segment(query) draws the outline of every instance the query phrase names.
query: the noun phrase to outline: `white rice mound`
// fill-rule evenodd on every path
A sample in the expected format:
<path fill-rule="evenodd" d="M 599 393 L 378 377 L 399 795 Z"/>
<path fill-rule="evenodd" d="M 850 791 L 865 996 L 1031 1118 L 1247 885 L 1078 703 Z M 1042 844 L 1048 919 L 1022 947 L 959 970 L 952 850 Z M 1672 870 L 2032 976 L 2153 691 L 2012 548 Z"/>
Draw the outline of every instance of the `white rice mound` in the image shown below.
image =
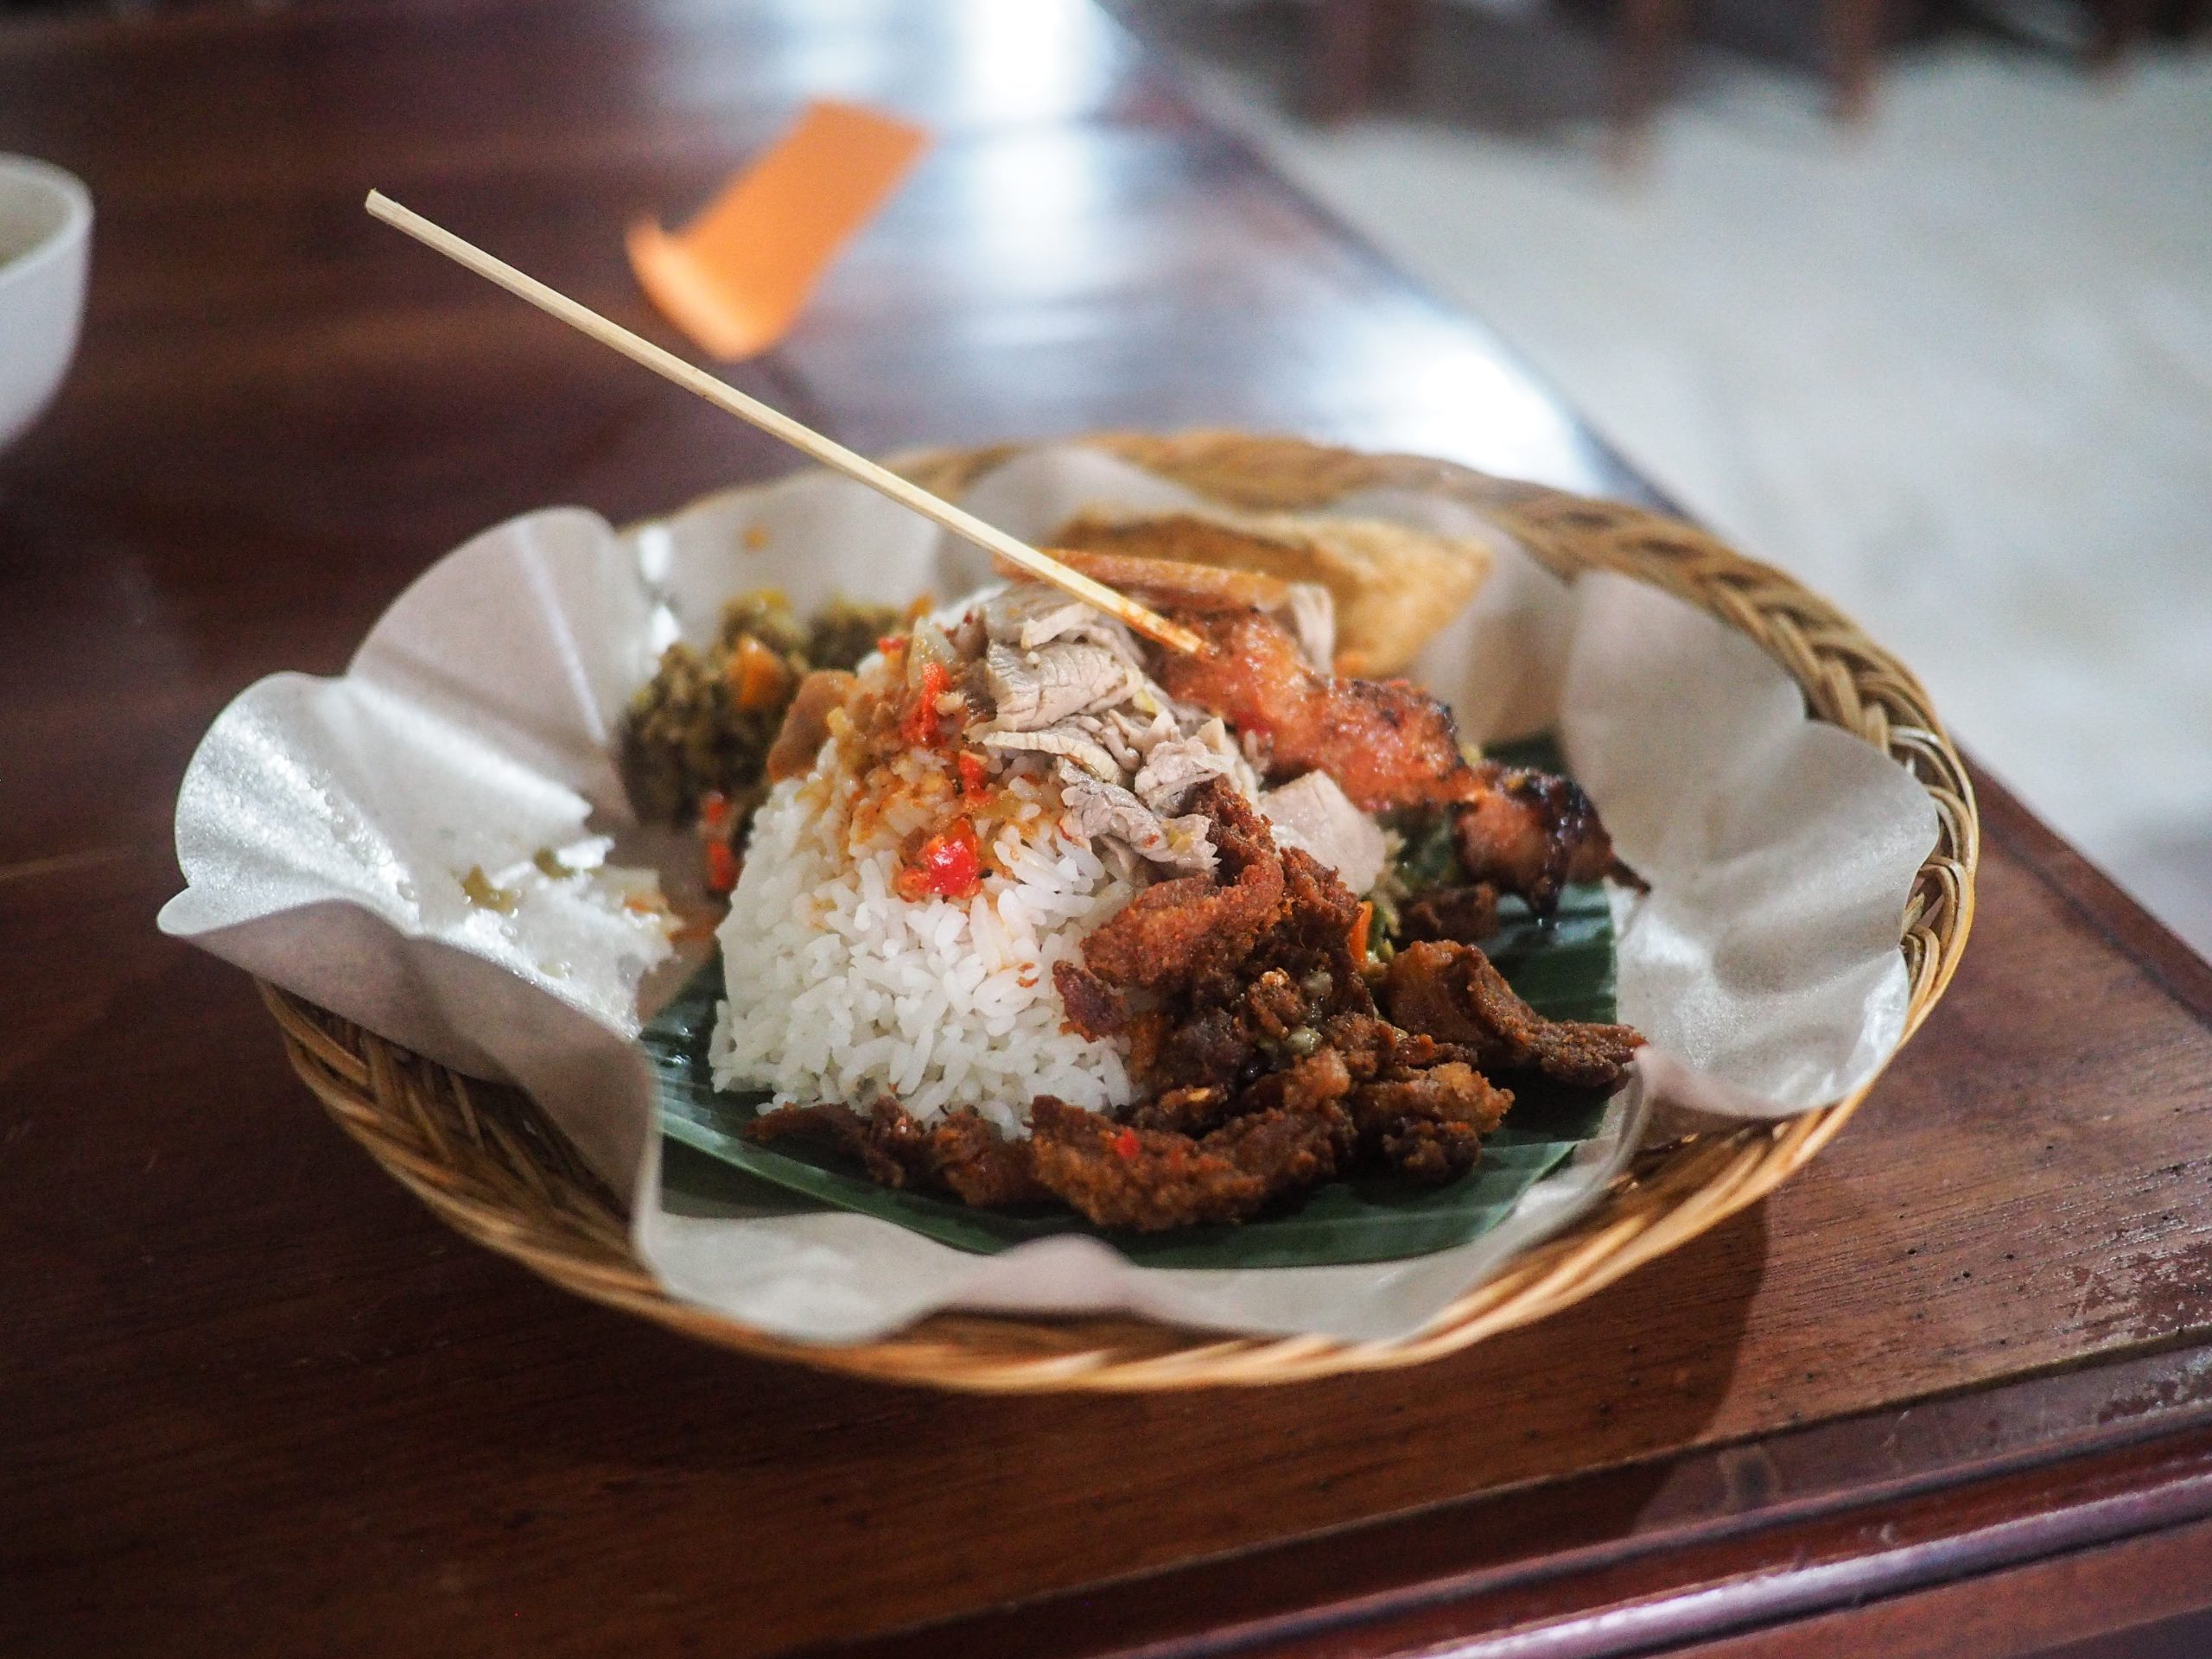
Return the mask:
<path fill-rule="evenodd" d="M 1026 1135 L 1027 1103 L 1042 1093 L 1092 1110 L 1127 1103 L 1134 1095 L 1117 1047 L 1062 1030 L 1065 1011 L 1052 976 L 1056 961 L 1076 958 L 1082 938 L 1128 901 L 1136 888 L 1115 876 L 1086 843 L 1063 831 L 1056 791 L 1043 779 L 1014 785 L 1032 798 L 992 841 L 997 866 L 972 899 L 906 901 L 893 891 L 901 837 L 913 827 L 891 810 L 861 838 L 853 830 L 857 784 L 838 768 L 832 742 L 808 778 L 779 784 L 757 813 L 728 917 L 719 930 L 727 993 L 709 1051 L 717 1089 L 772 1090 L 777 1105 L 833 1102 L 861 1107 L 887 1095 L 924 1122 L 969 1105 L 1009 1135 Z"/>

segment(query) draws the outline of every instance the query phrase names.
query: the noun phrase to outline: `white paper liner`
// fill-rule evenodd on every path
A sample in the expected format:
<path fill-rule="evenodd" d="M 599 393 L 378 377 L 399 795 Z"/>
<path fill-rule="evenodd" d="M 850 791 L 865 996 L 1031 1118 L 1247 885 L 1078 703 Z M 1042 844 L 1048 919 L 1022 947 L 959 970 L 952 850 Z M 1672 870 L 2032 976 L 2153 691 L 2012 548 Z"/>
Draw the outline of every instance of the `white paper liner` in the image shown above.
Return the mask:
<path fill-rule="evenodd" d="M 1403 1337 L 1597 1199 L 1659 1112 L 1782 1116 L 1840 1097 L 1875 1073 L 1902 1037 L 1908 989 L 1897 931 L 1913 876 L 1937 836 L 1934 804 L 1905 771 L 1855 737 L 1808 719 L 1796 685 L 1749 640 L 1658 590 L 1608 574 L 1564 585 L 1452 500 L 1393 491 L 1347 499 L 1332 509 L 1500 542 L 1497 572 L 1414 669 L 1482 741 L 1551 728 L 1650 894 L 1617 904 L 1621 1013 L 1654 1043 L 1593 1139 L 1484 1237 L 1397 1262 L 1296 1269 L 1141 1268 L 1095 1240 L 1060 1236 L 985 1257 L 951 1249 L 872 1217 L 794 1210 L 791 1195 L 732 1175 L 725 1198 L 663 1197 L 651 1077 L 633 1044 L 653 954 L 617 912 L 555 883 L 528 893 L 511 917 L 468 906 L 456 879 L 600 830 L 633 861 L 664 855 L 671 889 L 690 881 L 683 841 L 638 830 L 612 762 L 620 710 L 670 638 L 708 639 L 724 597 L 753 586 L 781 586 L 804 612 L 837 594 L 887 601 L 966 592 L 989 576 L 985 556 L 854 484 L 813 473 L 720 497 L 626 535 L 573 508 L 536 512 L 481 535 L 430 569 L 385 615 L 340 680 L 278 675 L 251 687 L 216 721 L 191 765 L 178 803 L 177 848 L 188 887 L 162 911 L 162 928 L 435 1059 L 526 1088 L 618 1189 L 633 1192 L 635 1244 L 670 1292 L 784 1338 L 833 1343 L 872 1339 L 939 1307 L 1134 1313 L 1228 1331 L 1378 1340 Z M 1102 454 L 1073 447 L 1032 452 L 980 480 L 969 505 L 1016 535 L 1037 540 L 1083 506 L 1179 508 L 1197 498 Z"/>

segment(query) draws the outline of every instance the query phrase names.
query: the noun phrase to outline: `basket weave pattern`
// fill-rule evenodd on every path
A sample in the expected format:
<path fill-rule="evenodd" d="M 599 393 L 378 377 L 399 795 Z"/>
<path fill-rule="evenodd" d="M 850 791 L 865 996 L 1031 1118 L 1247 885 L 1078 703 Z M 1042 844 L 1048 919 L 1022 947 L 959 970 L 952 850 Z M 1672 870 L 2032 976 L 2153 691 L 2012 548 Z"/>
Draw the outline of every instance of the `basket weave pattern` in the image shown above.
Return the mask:
<path fill-rule="evenodd" d="M 1591 1213 L 1455 1302 L 1412 1338 L 1388 1343 L 1214 1336 L 1135 1320 L 941 1313 L 879 1343 L 834 1349 L 787 1343 L 666 1296 L 632 1253 L 623 1208 L 517 1090 L 465 1078 L 274 987 L 261 987 L 296 1069 L 346 1133 L 455 1229 L 571 1290 L 723 1346 L 880 1378 L 974 1390 L 1159 1389 L 1280 1382 L 1424 1362 L 1566 1306 L 1752 1204 L 1812 1157 L 1842 1127 L 1872 1088 L 1794 1119 L 1694 1138 L 1639 1160 Z M 1486 476 L 1446 462 L 1319 448 L 1297 440 L 1198 432 L 1176 436 L 1112 434 L 1092 442 L 1214 499 L 1256 511 L 1315 508 L 1352 492 L 1389 487 L 1447 496 L 1469 505 L 1560 575 L 1610 569 L 1664 588 L 1757 641 L 1801 685 L 1813 715 L 1851 731 L 1906 766 L 1936 804 L 1941 830 L 1901 917 L 1900 945 L 1911 980 L 1907 1037 L 1944 991 L 1971 923 L 1979 823 L 1965 768 L 1914 677 L 1823 600 L 1689 525 L 1639 509 Z M 910 458 L 901 469 L 938 493 L 951 494 L 1019 451 L 1012 446 Z"/>

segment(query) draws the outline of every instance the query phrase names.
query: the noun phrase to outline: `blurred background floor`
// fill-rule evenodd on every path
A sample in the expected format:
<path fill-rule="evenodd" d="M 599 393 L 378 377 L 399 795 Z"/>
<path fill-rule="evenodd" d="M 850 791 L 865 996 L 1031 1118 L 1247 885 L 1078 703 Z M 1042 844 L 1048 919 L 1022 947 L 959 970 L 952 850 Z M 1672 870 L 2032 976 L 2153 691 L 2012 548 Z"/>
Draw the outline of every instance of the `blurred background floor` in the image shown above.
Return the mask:
<path fill-rule="evenodd" d="M 1492 323 L 1693 516 L 1830 595 L 1923 674 L 1955 730 L 1984 761 L 2200 950 L 2212 955 L 2212 53 L 2153 44 L 2116 75 L 1985 33 L 1954 31 L 1886 57 L 1870 123 L 1847 129 L 1827 119 L 1821 81 L 1779 59 L 1694 48 L 1635 168 L 1607 161 L 1603 36 L 1546 18 L 1429 6 L 1407 86 L 1375 112 L 1328 127 L 1303 121 L 1302 7 L 1121 0 L 1126 22 L 1180 54 L 1211 105 L 1306 188 L 1440 294 Z"/>

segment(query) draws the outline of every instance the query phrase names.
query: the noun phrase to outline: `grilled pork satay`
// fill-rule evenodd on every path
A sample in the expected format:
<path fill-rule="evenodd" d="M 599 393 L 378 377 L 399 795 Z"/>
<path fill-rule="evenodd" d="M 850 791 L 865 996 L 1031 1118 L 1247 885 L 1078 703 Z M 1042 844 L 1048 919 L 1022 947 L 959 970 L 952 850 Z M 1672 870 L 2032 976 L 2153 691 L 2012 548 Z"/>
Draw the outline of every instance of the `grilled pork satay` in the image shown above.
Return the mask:
<path fill-rule="evenodd" d="M 1549 773 L 1484 762 L 1468 767 L 1471 786 L 1455 810 L 1454 842 L 1469 880 L 1519 894 L 1540 914 L 1550 912 L 1567 882 L 1596 880 L 1615 865 L 1611 842 L 1588 795 L 1571 780 Z"/>
<path fill-rule="evenodd" d="M 1235 603 L 1221 571 L 1166 561 L 1112 560 L 1110 574 L 1205 638 L 1211 647 L 1204 655 L 1163 654 L 1158 677 L 1170 695 L 1218 715 L 1239 731 L 1263 740 L 1274 773 L 1325 771 L 1364 812 L 1426 804 L 1453 808 L 1457 847 L 1470 879 L 1519 894 L 1541 912 L 1550 909 L 1565 883 L 1599 876 L 1612 864 L 1611 845 L 1587 796 L 1569 780 L 1537 772 L 1465 760 L 1449 709 L 1406 680 L 1372 681 L 1323 675 L 1310 665 L 1290 632 L 1264 608 Z"/>

